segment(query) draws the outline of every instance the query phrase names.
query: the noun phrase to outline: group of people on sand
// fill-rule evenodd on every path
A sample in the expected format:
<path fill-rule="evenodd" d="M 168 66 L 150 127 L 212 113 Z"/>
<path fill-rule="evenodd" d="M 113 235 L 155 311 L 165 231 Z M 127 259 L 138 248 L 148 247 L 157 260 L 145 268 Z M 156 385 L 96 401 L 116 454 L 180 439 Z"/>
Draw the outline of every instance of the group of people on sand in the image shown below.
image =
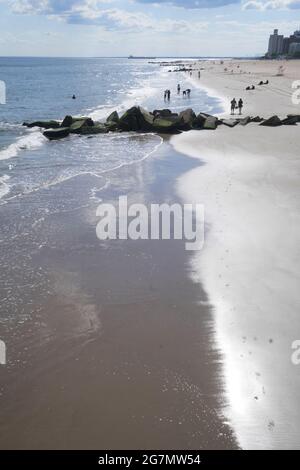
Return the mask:
<path fill-rule="evenodd" d="M 258 84 L 258 86 L 267 85 L 269 84 L 269 80 L 264 81 L 266 82 L 260 81 Z M 253 90 L 254 90 L 257 88 L 254 85 L 246 87 L 246 91 Z"/>
<path fill-rule="evenodd" d="M 164 100 L 166 101 L 170 101 L 171 97 L 171 92 L 169 89 L 164 91 Z M 187 97 L 190 98 L 191 93 L 191 89 L 187 89 L 182 91 L 183 97 Z M 181 86 L 182 85 L 178 84 L 177 89 L 177 94 L 180 95 L 181 93 Z"/>
<path fill-rule="evenodd" d="M 231 115 L 233 115 L 235 114 L 235 110 L 238 109 L 239 111 L 239 115 L 241 115 L 244 104 L 243 105 L 243 100 L 240 98 L 238 102 L 237 102 L 235 98 L 231 101 Z"/>

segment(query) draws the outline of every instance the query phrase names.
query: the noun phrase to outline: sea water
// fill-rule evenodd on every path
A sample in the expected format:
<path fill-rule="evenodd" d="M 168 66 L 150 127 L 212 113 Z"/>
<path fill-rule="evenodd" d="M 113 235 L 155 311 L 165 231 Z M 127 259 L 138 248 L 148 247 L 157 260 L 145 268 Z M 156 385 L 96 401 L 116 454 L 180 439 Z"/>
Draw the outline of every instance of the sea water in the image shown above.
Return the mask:
<path fill-rule="evenodd" d="M 92 138 L 88 136 L 72 136 L 62 141 L 48 142 L 39 128 L 29 129 L 21 125 L 25 121 L 63 119 L 66 114 L 90 116 L 95 120 L 104 120 L 114 109 L 121 113 L 132 106 L 139 105 L 151 110 L 166 107 L 178 112 L 188 107 L 193 107 L 196 112 L 215 112 L 218 106 L 218 100 L 211 98 L 189 81 L 190 76 L 183 73 L 169 73 L 169 67 L 161 67 L 146 60 L 131 60 L 119 58 L 68 59 L 62 58 L 0 58 L 0 79 L 6 83 L 7 94 L 6 105 L 0 105 L 0 204 L 7 203 L 12 199 L 26 197 L 29 193 L 62 183 L 68 179 L 90 174 L 101 178 L 101 183 L 109 183 L 109 172 L 121 166 L 140 161 L 153 153 L 162 140 L 158 135 L 130 133 L 99 135 Z M 183 89 L 192 88 L 191 99 L 186 99 L 176 93 L 178 82 Z M 172 92 L 170 103 L 164 101 L 164 91 L 167 87 Z M 71 99 L 74 93 L 77 100 Z"/>

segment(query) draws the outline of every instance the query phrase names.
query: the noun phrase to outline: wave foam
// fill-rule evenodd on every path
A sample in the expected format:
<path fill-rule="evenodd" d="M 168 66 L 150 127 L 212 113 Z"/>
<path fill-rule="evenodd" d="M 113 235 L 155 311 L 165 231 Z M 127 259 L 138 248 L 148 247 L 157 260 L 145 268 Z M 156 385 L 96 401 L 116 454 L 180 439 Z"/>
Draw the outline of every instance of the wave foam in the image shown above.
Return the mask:
<path fill-rule="evenodd" d="M 16 157 L 21 150 L 25 150 L 34 149 L 41 147 L 46 141 L 44 137 L 40 131 L 34 129 L 29 131 L 28 130 L 29 134 L 19 137 L 15 142 L 11 144 L 6 148 L 0 151 L 0 160 L 4 160 Z"/>

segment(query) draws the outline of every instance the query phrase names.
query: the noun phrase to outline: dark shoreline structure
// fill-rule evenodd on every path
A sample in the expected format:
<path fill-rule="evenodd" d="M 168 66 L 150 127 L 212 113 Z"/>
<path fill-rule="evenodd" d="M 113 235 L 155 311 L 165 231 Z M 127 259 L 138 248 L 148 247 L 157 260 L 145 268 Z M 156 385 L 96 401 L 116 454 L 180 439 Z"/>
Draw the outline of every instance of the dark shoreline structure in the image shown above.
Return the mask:
<path fill-rule="evenodd" d="M 23 123 L 23 125 L 29 128 L 38 127 L 45 129 L 43 135 L 50 140 L 55 140 L 67 137 L 71 134 L 88 135 L 104 134 L 111 132 L 145 132 L 161 134 L 177 134 L 186 131 L 193 130 L 215 130 L 220 125 L 224 125 L 232 128 L 238 125 L 246 125 L 252 122 L 258 123 L 263 126 L 274 127 L 285 125 L 296 125 L 300 120 L 300 115 L 288 115 L 285 119 L 281 120 L 278 116 L 273 116 L 267 119 L 262 118 L 258 116 L 254 117 L 247 116 L 243 118 L 219 119 L 218 117 L 203 113 L 196 114 L 191 108 L 185 110 L 177 114 L 168 109 L 157 110 L 149 112 L 141 107 L 136 106 L 129 109 L 121 116 L 115 111 L 109 115 L 105 122 L 94 122 L 91 118 L 66 116 L 62 122 L 50 120 L 51 121 L 38 121 L 30 123 Z"/>

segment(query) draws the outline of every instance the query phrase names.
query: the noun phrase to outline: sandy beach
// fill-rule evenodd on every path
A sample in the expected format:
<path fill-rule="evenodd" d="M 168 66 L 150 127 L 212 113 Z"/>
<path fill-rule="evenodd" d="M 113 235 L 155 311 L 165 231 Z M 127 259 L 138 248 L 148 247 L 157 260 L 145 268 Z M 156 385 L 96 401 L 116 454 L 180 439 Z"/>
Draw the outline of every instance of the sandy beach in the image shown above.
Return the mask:
<path fill-rule="evenodd" d="M 276 449 L 299 448 L 300 414 L 297 403 L 300 386 L 299 369 L 291 362 L 292 344 L 299 337 L 299 269 L 300 193 L 299 186 L 300 166 L 299 151 L 300 137 L 299 126 L 284 126 L 277 128 L 261 127 L 253 123 L 245 127 L 239 125 L 233 129 L 222 126 L 215 131 L 194 131 L 171 138 L 176 150 L 201 160 L 202 166 L 181 178 L 178 187 L 179 192 L 185 200 L 204 203 L 206 212 L 207 240 L 203 251 L 195 256 L 191 264 L 193 279 L 202 283 L 215 314 L 217 343 L 224 354 L 224 372 L 229 406 L 225 412 L 236 433 L 240 447 L 247 449 Z M 200 62 L 201 81 L 196 71 L 191 79 L 222 100 L 225 107 L 223 117 L 230 117 L 230 102 L 233 97 L 244 100 L 243 115 L 269 117 L 275 114 L 282 118 L 289 114 L 299 114 L 300 106 L 292 103 L 292 83 L 300 77 L 300 61 L 226 61 L 221 65 L 219 61 Z M 284 76 L 276 76 L 280 65 L 284 66 Z M 246 86 L 256 85 L 255 91 L 245 91 Z M 269 80 L 269 85 L 256 86 L 261 81 Z"/>
<path fill-rule="evenodd" d="M 300 381 L 297 367 L 291 362 L 292 344 L 297 338 L 299 327 L 299 172 L 299 126 L 263 127 L 252 123 L 232 128 L 220 126 L 214 131 L 190 131 L 171 137 L 131 132 L 99 139 L 83 135 L 55 143 L 45 141 L 38 128 L 24 138 L 37 137 L 40 144 L 32 149 L 20 148 L 21 159 L 9 160 L 7 182 L 17 179 L 17 184 L 3 187 L 9 197 L 1 207 L 2 232 L 0 247 L 3 283 L 1 334 L 7 344 L 8 362 L 1 370 L 0 449 L 7 449 L 235 449 L 275 449 L 298 448 L 300 413 L 297 406 Z M 244 99 L 244 115 L 268 117 L 277 113 L 281 118 L 300 111 L 292 102 L 292 84 L 300 71 L 300 62 L 228 61 L 201 61 L 193 76 L 170 75 L 167 70 L 157 77 L 152 88 L 144 81 L 146 95 L 159 91 L 157 104 L 161 104 L 160 86 L 171 83 L 174 96 L 178 80 L 186 85 L 193 82 L 190 102 L 176 94 L 169 105 L 180 109 L 201 103 L 209 109 L 223 109 L 219 117 L 229 117 L 229 104 L 232 97 Z M 116 204 L 121 195 L 128 195 L 130 203 L 199 203 L 205 206 L 206 239 L 203 250 L 195 253 L 185 251 L 185 240 L 98 241 L 96 234 L 98 204 L 104 201 Z M 269 79 L 269 84 L 246 92 L 245 87 Z M 96 108 L 92 113 L 107 115 L 107 109 Z M 141 89 L 137 91 L 130 100 L 141 100 Z M 285 67 L 284 76 L 277 76 L 279 64 Z"/>

